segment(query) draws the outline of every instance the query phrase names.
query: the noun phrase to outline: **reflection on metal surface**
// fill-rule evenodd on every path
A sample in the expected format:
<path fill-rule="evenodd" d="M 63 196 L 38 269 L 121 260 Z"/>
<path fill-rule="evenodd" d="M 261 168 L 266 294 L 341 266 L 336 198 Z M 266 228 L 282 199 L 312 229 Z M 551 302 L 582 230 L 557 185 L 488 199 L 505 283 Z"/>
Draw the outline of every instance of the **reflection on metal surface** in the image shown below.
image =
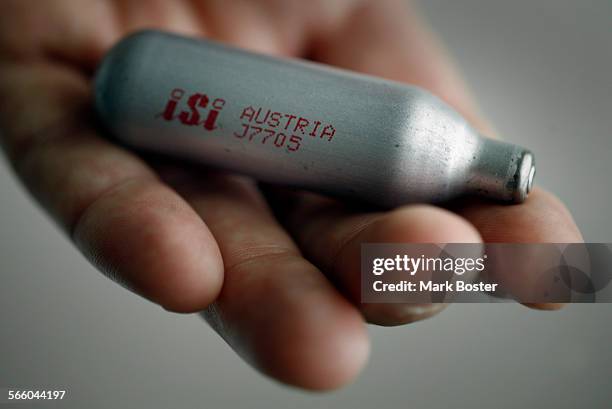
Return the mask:
<path fill-rule="evenodd" d="M 480 136 L 462 117 L 440 100 L 422 89 L 313 63 L 263 56 L 205 41 L 199 41 L 148 30 L 131 36 L 118 44 L 104 60 L 96 76 L 96 108 L 106 127 L 116 138 L 131 146 L 175 155 L 252 176 L 262 181 L 308 189 L 390 207 L 412 202 L 441 202 L 466 194 L 482 195 L 502 201 L 519 203 L 525 200 L 531 188 L 535 171 L 533 155 L 521 147 Z"/>

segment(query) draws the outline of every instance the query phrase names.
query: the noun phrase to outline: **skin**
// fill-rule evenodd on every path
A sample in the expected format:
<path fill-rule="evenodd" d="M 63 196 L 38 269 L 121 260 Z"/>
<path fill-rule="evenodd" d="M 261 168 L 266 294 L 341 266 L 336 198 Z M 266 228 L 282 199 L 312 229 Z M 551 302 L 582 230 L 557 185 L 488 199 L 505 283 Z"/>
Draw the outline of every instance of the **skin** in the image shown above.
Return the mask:
<path fill-rule="evenodd" d="M 509 206 L 474 200 L 454 204 L 445 209 L 426 205 L 405 206 L 388 212 L 368 211 L 309 193 L 260 186 L 246 178 L 141 157 L 110 142 L 100 133 L 91 113 L 91 77 L 97 63 L 112 44 L 128 32 L 147 27 L 211 38 L 268 54 L 311 58 L 317 61 L 422 86 L 450 103 L 486 135 L 494 132 L 479 113 L 440 43 L 406 1 L 312 1 L 286 0 L 254 1 L 82 1 L 70 0 L 38 1 L 6 0 L 0 18 L 0 126 L 4 149 L 19 178 L 92 263 L 113 279 L 168 310 L 183 313 L 200 312 L 237 353 L 263 373 L 285 383 L 304 388 L 320 390 L 337 388 L 351 381 L 367 362 L 369 343 L 364 320 L 381 325 L 397 325 L 417 321 L 437 313 L 443 306 L 369 305 L 359 304 L 359 271 L 356 265 L 361 242 L 577 242 L 583 239 L 567 209 L 551 194 L 536 188 L 523 205 Z M 541 309 L 554 309 L 556 305 L 531 305 Z"/>

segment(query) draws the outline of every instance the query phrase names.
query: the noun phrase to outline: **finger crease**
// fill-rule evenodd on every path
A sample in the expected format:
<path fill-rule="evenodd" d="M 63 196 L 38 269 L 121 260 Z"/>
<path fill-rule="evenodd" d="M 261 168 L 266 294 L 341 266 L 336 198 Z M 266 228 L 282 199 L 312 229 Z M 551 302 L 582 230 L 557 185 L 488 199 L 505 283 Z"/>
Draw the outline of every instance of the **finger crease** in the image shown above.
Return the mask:
<path fill-rule="evenodd" d="M 300 256 L 299 252 L 295 249 L 280 245 L 270 245 L 265 245 L 249 248 L 241 249 L 240 252 L 241 255 L 239 260 L 225 267 L 225 272 L 228 276 L 236 273 L 245 267 L 256 263 L 269 262 L 274 262 L 276 263 L 284 259 L 299 258 Z"/>
<path fill-rule="evenodd" d="M 76 212 L 71 221 L 67 222 L 67 227 L 70 237 L 76 242 L 76 234 L 81 224 L 87 217 L 90 212 L 95 206 L 98 203 L 122 188 L 129 184 L 138 182 L 143 183 L 151 182 L 157 180 L 157 177 L 153 174 L 141 174 L 127 177 L 119 182 L 105 189 L 103 189 L 88 203 L 84 205 Z"/>

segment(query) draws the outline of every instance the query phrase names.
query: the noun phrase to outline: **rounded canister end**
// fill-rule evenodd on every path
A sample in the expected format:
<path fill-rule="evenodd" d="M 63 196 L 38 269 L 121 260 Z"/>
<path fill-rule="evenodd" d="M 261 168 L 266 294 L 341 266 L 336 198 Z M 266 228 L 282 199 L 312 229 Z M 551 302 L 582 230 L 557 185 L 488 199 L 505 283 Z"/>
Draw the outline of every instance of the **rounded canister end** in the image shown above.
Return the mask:
<path fill-rule="evenodd" d="M 473 163 L 468 181 L 468 188 L 471 193 L 510 203 L 521 203 L 525 201 L 532 189 L 535 173 L 535 159 L 533 153 L 522 147 L 504 142 L 482 137 L 480 141 L 480 146 Z"/>
<path fill-rule="evenodd" d="M 515 183 L 514 184 L 513 201 L 516 203 L 521 203 L 525 201 L 532 188 L 536 170 L 534 157 L 532 153 L 528 151 L 524 151 L 518 162 L 516 172 L 514 176 Z"/>

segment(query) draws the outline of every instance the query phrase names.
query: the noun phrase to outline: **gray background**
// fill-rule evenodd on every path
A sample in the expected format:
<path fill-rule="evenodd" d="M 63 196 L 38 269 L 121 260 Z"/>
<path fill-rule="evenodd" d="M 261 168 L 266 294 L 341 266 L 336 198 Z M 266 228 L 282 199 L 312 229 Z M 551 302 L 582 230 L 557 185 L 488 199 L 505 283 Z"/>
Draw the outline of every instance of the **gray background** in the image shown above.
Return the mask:
<path fill-rule="evenodd" d="M 398 329 L 370 328 L 374 346 L 370 364 L 354 384 L 336 392 L 318 395 L 286 388 L 260 376 L 243 362 L 196 316 L 171 315 L 111 283 L 90 267 L 31 202 L 3 164 L 0 168 L 0 389 L 7 386 L 66 388 L 71 398 L 60 407 L 88 408 L 133 407 L 167 408 L 220 407 L 243 408 L 434 408 L 455 407 L 544 408 L 609 407 L 612 396 L 611 305 L 579 305 L 552 314 L 531 311 L 517 305 L 454 305 L 435 319 Z M 612 221 L 607 212 L 612 198 L 612 133 L 612 1 L 528 0 L 513 1 L 467 0 L 428 0 L 422 7 L 451 50 L 487 114 L 506 138 L 533 148 L 539 161 L 538 182 L 556 192 L 569 206 L 588 241 L 612 242 Z"/>

